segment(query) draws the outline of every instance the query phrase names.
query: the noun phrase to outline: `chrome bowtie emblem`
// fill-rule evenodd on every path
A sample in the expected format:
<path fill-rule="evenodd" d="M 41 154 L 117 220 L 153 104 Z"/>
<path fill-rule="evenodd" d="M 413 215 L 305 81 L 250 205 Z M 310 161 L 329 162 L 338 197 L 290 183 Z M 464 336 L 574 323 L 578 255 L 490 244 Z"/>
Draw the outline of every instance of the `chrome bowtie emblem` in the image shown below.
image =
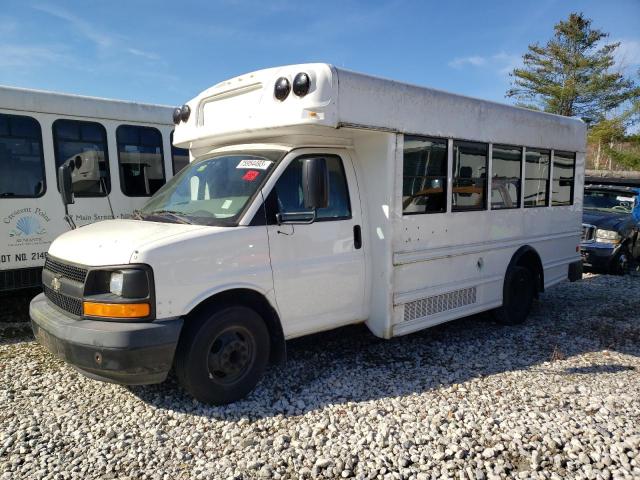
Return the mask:
<path fill-rule="evenodd" d="M 61 283 L 59 279 L 59 277 L 54 277 L 51 282 L 51 287 L 55 292 L 59 292 L 59 291 L 61 287 Z"/>

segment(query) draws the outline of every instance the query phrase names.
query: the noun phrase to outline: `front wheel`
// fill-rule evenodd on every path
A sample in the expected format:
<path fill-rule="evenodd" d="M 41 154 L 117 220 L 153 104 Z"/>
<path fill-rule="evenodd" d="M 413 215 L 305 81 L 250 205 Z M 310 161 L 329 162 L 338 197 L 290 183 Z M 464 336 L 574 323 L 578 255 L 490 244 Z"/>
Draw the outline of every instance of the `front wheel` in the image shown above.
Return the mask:
<path fill-rule="evenodd" d="M 629 251 L 626 245 L 622 245 L 619 250 L 616 254 L 611 261 L 610 268 L 610 273 L 617 275 L 624 275 L 628 273 L 630 268 L 630 260 L 631 256 Z"/>
<path fill-rule="evenodd" d="M 516 266 L 508 269 L 505 277 L 503 289 L 503 305 L 492 312 L 494 318 L 498 323 L 506 325 L 514 325 L 523 323 L 526 319 L 530 311 L 535 294 L 535 288 L 534 277 L 529 269 L 520 266 Z"/>
<path fill-rule="evenodd" d="M 262 318 L 252 309 L 241 306 L 227 306 L 208 313 L 201 314 L 189 320 L 176 352 L 176 373 L 179 381 L 183 388 L 199 401 L 210 404 L 221 405 L 233 402 L 242 398 L 252 391 L 261 378 L 269 358 L 270 343 L 268 330 Z"/>

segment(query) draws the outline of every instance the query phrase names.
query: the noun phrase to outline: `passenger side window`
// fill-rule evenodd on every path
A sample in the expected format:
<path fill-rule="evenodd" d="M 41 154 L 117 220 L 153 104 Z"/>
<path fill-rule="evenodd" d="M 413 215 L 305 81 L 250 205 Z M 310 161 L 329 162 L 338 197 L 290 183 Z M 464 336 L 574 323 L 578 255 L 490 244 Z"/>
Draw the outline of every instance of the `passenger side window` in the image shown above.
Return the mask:
<path fill-rule="evenodd" d="M 498 145 L 492 145 L 492 175 L 491 206 L 492 210 L 518 208 L 520 205 L 521 177 L 522 149 L 518 147 Z"/>
<path fill-rule="evenodd" d="M 352 218 L 346 177 L 343 165 L 340 157 L 333 155 L 322 155 L 326 160 L 327 168 L 329 175 L 329 198 L 328 207 L 316 210 L 316 221 L 329 220 L 340 220 Z M 302 188 L 302 160 L 310 156 L 304 156 L 293 160 L 287 167 L 276 183 L 273 191 L 274 199 L 277 204 L 276 210 L 280 213 L 310 212 L 310 209 L 305 209 Z"/>
<path fill-rule="evenodd" d="M 403 163 L 403 214 L 437 213 L 446 211 L 447 169 L 447 140 L 429 138 L 405 135 L 404 140 Z"/>
<path fill-rule="evenodd" d="M 461 211 L 482 210 L 486 209 L 486 193 L 488 150 L 488 144 L 463 141 L 454 141 L 453 164 L 452 211 Z"/>
<path fill-rule="evenodd" d="M 553 162 L 553 177 L 552 200 L 552 205 L 556 206 L 573 204 L 574 179 L 575 173 L 575 153 L 569 152 L 554 151 Z"/>
<path fill-rule="evenodd" d="M 170 135 L 171 150 L 172 154 L 172 159 L 173 175 L 175 175 L 189 164 L 189 151 L 186 149 L 178 148 L 173 145 L 173 140 L 174 132 L 172 131 Z"/>
<path fill-rule="evenodd" d="M 162 145 L 162 136 L 159 130 L 149 127 L 122 125 L 116 130 L 121 187 L 124 194 L 128 196 L 152 196 L 165 182 L 165 176 Z"/>
<path fill-rule="evenodd" d="M 548 150 L 532 149 L 526 148 L 525 178 L 525 184 L 524 207 L 542 207 L 548 204 L 549 165 L 550 155 Z"/>
<path fill-rule="evenodd" d="M 24 116 L 0 114 L 0 198 L 38 198 L 45 194 L 46 187 L 41 129 L 37 120 L 31 117 Z"/>
<path fill-rule="evenodd" d="M 93 122 L 58 119 L 53 124 L 53 136 L 56 167 L 56 177 L 58 167 L 67 162 L 71 164 L 73 168 L 71 172 L 73 192 L 77 197 L 97 197 L 107 195 L 111 190 L 108 159 L 106 131 L 103 125 Z"/>

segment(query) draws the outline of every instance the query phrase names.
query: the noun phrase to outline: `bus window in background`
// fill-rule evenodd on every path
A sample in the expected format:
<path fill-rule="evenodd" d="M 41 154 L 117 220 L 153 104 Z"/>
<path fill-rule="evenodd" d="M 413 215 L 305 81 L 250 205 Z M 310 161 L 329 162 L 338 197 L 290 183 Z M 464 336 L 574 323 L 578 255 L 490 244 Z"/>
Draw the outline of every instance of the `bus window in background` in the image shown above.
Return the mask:
<path fill-rule="evenodd" d="M 44 160 L 42 146 L 41 128 L 38 122 L 32 117 L 0 114 L 0 198 L 36 198 L 45 194 Z"/>
<path fill-rule="evenodd" d="M 171 146 L 173 175 L 175 175 L 189 164 L 189 150 L 180 148 L 173 145 L 173 138 L 174 132 L 172 131 L 170 135 L 170 140 Z"/>
<path fill-rule="evenodd" d="M 165 177 L 162 146 L 162 137 L 160 131 L 155 128 L 126 125 L 120 125 L 116 131 L 121 188 L 123 193 L 128 196 L 152 196 L 165 182 Z"/>
<path fill-rule="evenodd" d="M 525 186 L 524 207 L 542 207 L 548 205 L 549 164 L 550 154 L 548 150 L 533 149 L 527 148 L 526 151 L 525 177 Z"/>
<path fill-rule="evenodd" d="M 53 135 L 56 165 L 56 169 L 65 162 L 72 162 L 74 166 L 72 173 L 73 190 L 75 195 L 79 197 L 98 197 L 107 195 L 111 190 L 106 130 L 101 123 L 71 120 L 56 120 L 53 124 Z"/>

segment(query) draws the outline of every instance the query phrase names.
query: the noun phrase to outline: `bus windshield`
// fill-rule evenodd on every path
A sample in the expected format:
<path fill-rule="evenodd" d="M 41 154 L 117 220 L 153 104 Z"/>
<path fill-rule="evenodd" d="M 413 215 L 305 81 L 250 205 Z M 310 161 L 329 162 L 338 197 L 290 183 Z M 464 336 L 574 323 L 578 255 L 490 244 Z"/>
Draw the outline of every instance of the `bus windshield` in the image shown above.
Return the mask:
<path fill-rule="evenodd" d="M 597 210 L 609 212 L 626 213 L 631 213 L 634 207 L 634 197 L 632 193 L 609 190 L 585 190 L 584 195 L 584 209 L 591 210 Z"/>
<path fill-rule="evenodd" d="M 235 225 L 247 204 L 263 184 L 269 173 L 285 153 L 281 151 L 260 151 L 252 152 L 225 153 L 191 163 L 159 190 L 138 213 L 140 218 L 146 220 L 205 225 L 228 226 Z"/>

